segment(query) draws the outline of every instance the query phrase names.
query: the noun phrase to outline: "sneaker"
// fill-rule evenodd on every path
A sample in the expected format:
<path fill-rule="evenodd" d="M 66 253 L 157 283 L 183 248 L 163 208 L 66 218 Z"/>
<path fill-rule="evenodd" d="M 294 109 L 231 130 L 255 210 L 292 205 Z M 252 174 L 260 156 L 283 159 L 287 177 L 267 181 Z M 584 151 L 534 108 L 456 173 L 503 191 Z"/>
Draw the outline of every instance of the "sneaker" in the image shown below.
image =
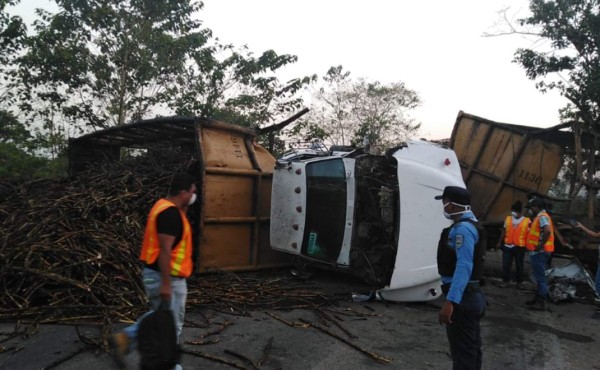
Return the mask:
<path fill-rule="evenodd" d="M 115 362 L 121 370 L 126 370 L 127 368 L 125 361 L 125 357 L 128 353 L 129 343 L 129 339 L 125 333 L 121 332 L 114 334 L 109 337 L 109 345 L 111 350 L 111 354 Z"/>

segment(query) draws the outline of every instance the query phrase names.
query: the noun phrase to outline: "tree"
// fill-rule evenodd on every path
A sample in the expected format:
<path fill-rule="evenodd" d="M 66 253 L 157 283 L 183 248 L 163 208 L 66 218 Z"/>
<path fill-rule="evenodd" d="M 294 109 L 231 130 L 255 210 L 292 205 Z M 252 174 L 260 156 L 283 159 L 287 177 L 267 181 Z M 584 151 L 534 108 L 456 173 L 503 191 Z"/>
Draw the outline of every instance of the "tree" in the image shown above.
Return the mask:
<path fill-rule="evenodd" d="M 200 22 L 192 18 L 193 14 L 202 8 L 202 3 L 185 0 L 167 0 L 158 2 L 153 0 L 93 0 L 89 1 L 69 0 L 56 0 L 61 10 L 55 15 L 38 9 L 39 20 L 34 23 L 36 34 L 28 39 L 28 52 L 20 60 L 20 81 L 22 85 L 23 109 L 48 121 L 57 118 L 75 123 L 82 122 L 94 128 L 121 125 L 131 120 L 142 118 L 168 100 L 165 95 L 167 88 L 184 69 L 188 57 L 203 47 L 210 36 L 210 30 L 200 29 Z M 47 105 L 41 109 L 32 102 L 41 101 Z"/>
<path fill-rule="evenodd" d="M 218 119 L 247 126 L 266 124 L 299 108 L 303 103 L 297 92 L 312 81 L 314 77 L 302 77 L 281 84 L 274 74 L 276 70 L 298 60 L 294 55 L 279 55 L 270 49 L 256 57 L 246 49 L 223 45 L 212 38 L 212 32 L 195 19 L 203 4 L 197 1 L 173 0 L 158 2 L 154 0 L 56 0 L 60 10 L 55 15 L 38 9 L 39 19 L 35 24 L 36 35 L 27 39 L 28 52 L 19 60 L 20 66 L 18 84 L 21 88 L 21 108 L 37 121 L 50 136 L 53 155 L 65 148 L 65 138 L 90 129 L 103 128 L 157 115 L 195 115 Z"/>
<path fill-rule="evenodd" d="M 280 55 L 272 50 L 267 50 L 257 57 L 244 46 L 237 48 L 232 45 L 223 45 L 217 42 L 193 56 L 193 61 L 177 79 L 177 83 L 172 90 L 172 106 L 177 114 L 209 117 L 245 126 L 257 127 L 283 117 L 301 108 L 303 101 L 298 93 L 315 80 L 317 76 L 307 76 L 293 79 L 282 84 L 275 75 L 276 71 L 297 61 L 296 56 L 286 54 Z"/>
<path fill-rule="evenodd" d="M 351 79 L 350 72 L 344 71 L 342 66 L 331 67 L 323 78 L 324 84 L 313 95 L 312 111 L 309 117 L 294 127 L 290 133 L 294 136 L 299 136 L 304 140 L 310 141 L 316 139 L 321 139 L 333 145 L 357 145 L 365 141 L 381 149 L 393 146 L 417 133 L 421 125 L 409 117 L 408 112 L 420 105 L 420 100 L 416 92 L 407 88 L 402 82 L 393 83 L 386 85 L 379 82 L 371 82 L 361 78 L 356 80 Z"/>
<path fill-rule="evenodd" d="M 598 188 L 594 176 L 598 170 L 598 164 L 595 160 L 598 134 L 600 134 L 600 0 L 560 0 L 554 1 L 530 0 L 531 15 L 518 21 L 523 30 L 513 29 L 513 33 L 525 33 L 539 37 L 549 48 L 537 50 L 522 48 L 515 53 L 515 61 L 524 68 L 527 76 L 536 82 L 536 86 L 540 91 L 557 90 L 572 103 L 561 109 L 562 120 L 573 120 L 572 128 L 575 134 L 575 168 L 571 180 L 570 197 L 577 195 L 582 186 L 586 186 L 589 195 L 588 211 L 593 213 L 593 196 Z M 587 160 L 582 158 L 581 137 L 581 129 L 594 133 Z M 584 178 L 582 169 L 585 162 L 587 169 L 587 179 Z"/>
<path fill-rule="evenodd" d="M 19 51 L 22 50 L 24 38 L 26 34 L 26 28 L 20 17 L 12 16 L 5 12 L 6 7 L 15 5 L 20 1 L 16 0 L 0 0 L 0 76 L 2 80 L 7 81 L 9 77 L 8 73 L 12 67 L 14 59 L 18 56 Z M 3 107 L 13 102 L 14 94 L 12 90 L 8 88 L 8 84 L 2 83 L 0 86 L 0 105 Z"/>
<path fill-rule="evenodd" d="M 9 143 L 22 149 L 29 148 L 29 141 L 33 138 L 27 129 L 11 112 L 0 110 L 0 143 Z"/>
<path fill-rule="evenodd" d="M 51 160 L 36 155 L 35 149 L 39 147 L 38 138 L 33 137 L 27 129 L 12 113 L 0 109 L 0 179 L 15 178 L 50 177 L 63 174 L 64 164 L 64 159 L 56 160 Z"/>

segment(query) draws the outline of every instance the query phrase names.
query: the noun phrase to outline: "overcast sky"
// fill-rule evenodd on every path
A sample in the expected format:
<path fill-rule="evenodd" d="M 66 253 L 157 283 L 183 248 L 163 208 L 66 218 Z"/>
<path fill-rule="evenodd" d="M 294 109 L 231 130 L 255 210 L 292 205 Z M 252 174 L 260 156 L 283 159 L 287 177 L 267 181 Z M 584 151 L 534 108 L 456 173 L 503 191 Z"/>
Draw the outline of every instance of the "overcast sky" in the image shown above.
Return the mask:
<path fill-rule="evenodd" d="M 354 76 L 387 83 L 403 81 L 409 89 L 417 90 L 424 103 L 411 115 L 423 124 L 419 136 L 434 139 L 449 137 L 457 115 L 460 110 L 500 122 L 546 127 L 558 124 L 558 109 L 566 104 L 566 100 L 555 93 L 542 94 L 536 90 L 534 82 L 527 79 L 524 70 L 512 61 L 514 53 L 518 47 L 535 48 L 534 41 L 518 36 L 483 37 L 484 32 L 495 32 L 500 10 L 509 7 L 509 15 L 521 18 L 528 14 L 528 0 L 362 0 L 204 0 L 204 10 L 198 15 L 222 42 L 248 46 L 255 54 L 269 49 L 298 56 L 298 62 L 284 70 L 279 77 L 283 80 L 304 75 L 315 74 L 322 76 L 330 66 L 341 65 Z M 19 11 L 25 13 L 44 2 L 33 0 L 23 0 Z"/>

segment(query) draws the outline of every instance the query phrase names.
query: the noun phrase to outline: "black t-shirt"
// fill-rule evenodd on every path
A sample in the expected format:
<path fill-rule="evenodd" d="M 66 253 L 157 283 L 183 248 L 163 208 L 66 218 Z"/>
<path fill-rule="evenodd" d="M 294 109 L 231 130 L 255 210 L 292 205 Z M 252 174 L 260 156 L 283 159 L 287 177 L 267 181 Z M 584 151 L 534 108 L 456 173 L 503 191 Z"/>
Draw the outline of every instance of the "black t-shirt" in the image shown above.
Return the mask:
<path fill-rule="evenodd" d="M 162 234 L 170 235 L 175 237 L 175 240 L 171 248 L 175 246 L 181 241 L 183 232 L 183 222 L 179 211 L 175 205 L 166 209 L 160 213 L 157 217 L 156 221 L 157 233 Z M 159 270 L 158 259 L 152 264 L 146 266 L 157 271 Z"/>

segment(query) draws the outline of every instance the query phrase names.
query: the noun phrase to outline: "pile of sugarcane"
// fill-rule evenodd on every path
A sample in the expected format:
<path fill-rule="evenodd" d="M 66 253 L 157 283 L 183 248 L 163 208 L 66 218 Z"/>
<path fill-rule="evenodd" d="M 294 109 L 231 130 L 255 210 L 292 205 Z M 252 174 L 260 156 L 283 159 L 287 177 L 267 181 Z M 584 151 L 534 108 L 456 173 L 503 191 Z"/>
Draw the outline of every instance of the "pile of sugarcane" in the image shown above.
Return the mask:
<path fill-rule="evenodd" d="M 0 181 L 0 320 L 31 320 L 39 323 L 92 321 L 97 322 L 132 320 L 148 307 L 140 278 L 141 268 L 138 258 L 147 213 L 155 200 L 165 195 L 175 161 L 154 161 L 141 157 L 125 163 L 110 163 L 58 180 Z M 311 291 L 284 277 L 273 275 L 261 278 L 260 274 L 236 274 L 222 272 L 190 279 L 188 307 L 203 306 L 237 314 L 246 314 L 246 309 L 256 307 L 293 308 L 327 305 L 330 299 L 318 292 Z"/>
<path fill-rule="evenodd" d="M 142 160 L 128 164 L 110 164 L 58 180 L 2 181 L 0 185 L 0 276 L 2 293 L 0 297 L 0 320 L 34 316 L 46 321 L 58 321 L 94 317 L 113 310 L 126 314 L 137 307 L 144 306 L 144 294 L 140 284 L 140 267 L 137 261 L 145 220 L 153 201 L 165 194 L 172 171 Z"/>

